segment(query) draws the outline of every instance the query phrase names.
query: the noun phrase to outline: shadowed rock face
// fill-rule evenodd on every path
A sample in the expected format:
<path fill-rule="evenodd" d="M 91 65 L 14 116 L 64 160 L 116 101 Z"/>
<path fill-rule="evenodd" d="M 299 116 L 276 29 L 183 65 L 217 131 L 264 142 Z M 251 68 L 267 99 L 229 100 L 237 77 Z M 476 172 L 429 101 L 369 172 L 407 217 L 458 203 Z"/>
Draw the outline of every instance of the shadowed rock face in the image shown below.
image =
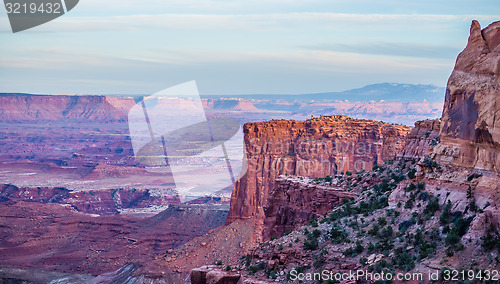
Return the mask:
<path fill-rule="evenodd" d="M 282 120 L 245 124 L 244 128 L 246 151 L 248 162 L 248 172 L 235 184 L 232 195 L 230 212 L 227 224 L 237 219 L 247 219 L 257 215 L 263 218 L 263 207 L 266 203 L 270 190 L 274 187 L 276 179 L 282 174 L 305 176 L 315 178 L 347 172 L 357 172 L 361 170 L 369 170 L 375 165 L 381 165 L 384 161 L 393 160 L 403 147 L 405 135 L 411 130 L 405 126 L 391 125 L 369 120 L 357 120 L 344 116 L 323 116 L 304 121 Z"/>
<path fill-rule="evenodd" d="M 439 143 L 440 139 L 439 137 L 440 133 L 440 120 L 429 120 L 419 121 L 415 122 L 415 126 L 407 136 L 405 145 L 401 152 L 397 156 L 398 159 L 410 159 L 417 160 L 423 157 L 432 153 L 433 147 Z"/>
<path fill-rule="evenodd" d="M 500 149 L 500 118 L 497 114 L 500 103 L 500 22 L 496 22 L 482 30 L 478 22 L 473 20 L 470 31 L 470 35 L 467 46 L 457 59 L 455 67 L 448 82 L 441 126 L 441 144 L 437 150 L 437 160 L 451 165 L 469 168 L 473 168 L 500 173 L 500 158 L 498 154 Z"/>
<path fill-rule="evenodd" d="M 281 237 L 288 231 L 290 232 L 314 218 L 319 218 L 340 204 L 343 198 L 352 198 L 356 197 L 356 193 L 343 191 L 343 190 L 329 186 L 314 185 L 308 182 L 303 182 L 297 179 L 289 178 L 282 176 L 276 181 L 276 185 L 270 193 L 265 209 L 265 215 L 263 233 L 263 239 L 268 240 L 272 237 Z"/>

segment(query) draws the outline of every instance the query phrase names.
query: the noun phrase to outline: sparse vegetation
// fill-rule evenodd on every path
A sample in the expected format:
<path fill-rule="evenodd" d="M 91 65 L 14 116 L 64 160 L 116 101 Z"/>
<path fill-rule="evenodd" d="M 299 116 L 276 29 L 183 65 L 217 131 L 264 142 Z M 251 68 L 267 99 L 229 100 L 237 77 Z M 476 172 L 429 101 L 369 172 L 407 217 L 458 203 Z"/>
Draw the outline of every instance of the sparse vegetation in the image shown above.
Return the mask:
<path fill-rule="evenodd" d="M 396 162 L 392 165 L 388 163 L 382 167 L 374 166 L 372 172 L 359 172 L 354 176 L 342 175 L 331 177 L 343 186 L 354 188 L 361 193 L 358 199 L 343 198 L 339 206 L 320 220 L 314 218 L 303 229 L 302 247 L 310 258 L 310 265 L 296 267 L 305 271 L 311 267 L 318 269 L 325 266 L 329 247 L 342 252 L 345 258 L 358 263 L 370 271 L 410 271 L 426 259 L 440 255 L 445 258 L 453 256 L 465 248 L 462 238 L 467 232 L 473 219 L 473 206 L 469 203 L 469 215 L 465 212 L 453 211 L 453 205 L 449 198 L 449 192 L 446 192 L 446 204 L 440 205 L 443 192 L 435 196 L 425 183 L 417 179 L 413 163 Z M 486 250 L 500 249 L 500 235 L 491 230 L 482 239 L 482 247 Z M 389 209 L 389 195 L 403 181 L 410 178 L 401 187 L 405 196 Z M 369 257 L 373 254 L 383 256 L 370 266 Z M 372 179 L 374 173 L 378 182 L 366 186 L 366 180 Z M 278 244 L 274 249 L 282 250 L 284 245 Z M 436 169 L 439 165 L 430 165 Z M 318 180 L 324 183 L 324 178 Z M 292 238 L 289 244 L 294 243 Z"/>

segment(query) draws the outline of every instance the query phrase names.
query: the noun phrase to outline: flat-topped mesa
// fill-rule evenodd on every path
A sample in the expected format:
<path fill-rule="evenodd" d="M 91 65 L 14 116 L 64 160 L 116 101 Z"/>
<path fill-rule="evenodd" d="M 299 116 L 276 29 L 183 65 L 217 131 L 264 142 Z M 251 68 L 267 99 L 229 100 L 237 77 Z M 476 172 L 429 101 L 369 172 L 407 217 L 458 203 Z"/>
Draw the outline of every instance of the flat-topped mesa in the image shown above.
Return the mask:
<path fill-rule="evenodd" d="M 478 21 L 473 21 L 471 26 L 469 39 L 466 47 L 457 58 L 455 67 L 448 81 L 440 133 L 441 144 L 435 148 L 436 160 L 441 163 L 466 168 L 484 170 L 500 174 L 500 116 L 496 114 L 500 111 L 500 22 L 494 22 L 482 31 Z"/>
<path fill-rule="evenodd" d="M 248 165 L 248 171 L 234 186 L 231 201 L 231 207 L 227 222 L 230 223 L 238 219 L 248 219 L 256 215 L 263 219 L 263 207 L 266 203 L 270 190 L 274 187 L 276 179 L 282 174 L 312 177 L 323 177 L 346 172 L 357 172 L 363 170 L 370 170 L 375 165 L 380 165 L 389 160 L 393 160 L 404 146 L 404 138 L 411 128 L 406 126 L 387 124 L 370 120 L 358 120 L 343 116 L 323 116 L 323 119 L 311 119 L 304 121 L 282 120 L 275 120 L 266 122 L 248 123 L 244 125 L 245 142 Z"/>
<path fill-rule="evenodd" d="M 104 96 L 92 95 L 28 95 L 7 94 L 0 96 L 0 122 L 35 122 L 58 121 L 65 121 L 72 120 L 79 121 L 106 122 L 104 123 L 126 122 L 127 118 L 126 114 L 128 106 L 134 100 L 125 98 L 108 98 Z"/>

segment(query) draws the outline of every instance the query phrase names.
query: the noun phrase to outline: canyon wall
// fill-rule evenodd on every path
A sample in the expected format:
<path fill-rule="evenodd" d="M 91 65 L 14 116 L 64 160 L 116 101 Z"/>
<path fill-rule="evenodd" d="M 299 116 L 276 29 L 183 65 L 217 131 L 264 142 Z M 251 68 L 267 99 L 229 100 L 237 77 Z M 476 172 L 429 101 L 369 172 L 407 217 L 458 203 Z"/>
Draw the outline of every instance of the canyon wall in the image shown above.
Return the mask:
<path fill-rule="evenodd" d="M 441 121 L 437 119 L 435 120 L 429 120 L 419 121 L 415 122 L 415 126 L 407 136 L 406 139 L 405 145 L 401 152 L 397 154 L 397 159 L 410 159 L 417 160 L 425 156 L 429 155 L 433 152 L 433 148 L 440 142 L 440 127 Z"/>
<path fill-rule="evenodd" d="M 20 201 L 34 203 L 55 203 L 69 206 L 77 211 L 90 214 L 109 215 L 113 215 L 127 209 L 142 209 L 154 206 L 163 206 L 177 204 L 181 203 L 178 194 L 173 190 L 137 189 L 124 189 L 120 188 L 114 189 L 93 190 L 83 191 L 73 191 L 60 187 L 20 187 L 9 184 L 0 184 L 0 202 L 11 201 Z"/>
<path fill-rule="evenodd" d="M 387 124 L 369 120 L 357 120 L 344 116 L 323 116 L 304 121 L 282 120 L 275 120 L 266 122 L 248 123 L 244 125 L 246 152 L 248 164 L 248 172 L 235 184 L 231 199 L 231 207 L 227 222 L 230 223 L 237 219 L 247 219 L 257 215 L 263 218 L 263 207 L 266 203 L 270 190 L 274 187 L 276 179 L 282 174 L 312 177 L 312 178 L 330 176 L 339 173 L 369 170 L 375 165 L 380 165 L 384 162 L 395 158 L 404 145 L 404 138 L 411 128 L 404 126 Z"/>
<path fill-rule="evenodd" d="M 124 108 L 119 108 L 115 107 L 109 102 L 105 96 L 80 96 L 74 95 L 70 96 L 66 95 L 53 96 L 35 95 L 24 95 L 4 95 L 0 96 L 0 122 L 32 122 L 49 121 L 72 120 L 92 120 L 104 122 L 109 122 L 126 121 L 126 112 L 123 112 Z M 113 103 L 117 104 L 117 98 L 112 98 Z"/>
<path fill-rule="evenodd" d="M 340 204 L 344 198 L 352 198 L 356 197 L 356 193 L 344 191 L 338 188 L 313 184 L 310 179 L 302 180 L 295 177 L 280 176 L 276 181 L 276 185 L 269 195 L 267 204 L 264 207 L 265 214 L 263 236 L 263 240 L 268 240 L 272 237 L 281 237 L 287 232 L 291 232 L 312 219 L 321 217 Z"/>
<path fill-rule="evenodd" d="M 493 23 L 482 31 L 478 21 L 473 21 L 467 46 L 457 58 L 455 67 L 448 81 L 441 126 L 441 143 L 436 149 L 436 161 L 443 163 L 464 168 L 484 170 L 500 174 L 500 116 L 497 115 L 500 104 L 500 22 Z"/>

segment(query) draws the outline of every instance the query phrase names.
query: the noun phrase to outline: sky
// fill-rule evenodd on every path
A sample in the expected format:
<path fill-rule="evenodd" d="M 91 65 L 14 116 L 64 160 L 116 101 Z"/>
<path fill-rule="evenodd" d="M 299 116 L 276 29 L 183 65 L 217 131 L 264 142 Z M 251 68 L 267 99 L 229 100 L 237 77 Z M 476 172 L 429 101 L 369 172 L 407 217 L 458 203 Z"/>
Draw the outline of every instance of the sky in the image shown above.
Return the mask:
<path fill-rule="evenodd" d="M 0 12 L 0 92 L 18 92 L 52 94 L 151 94 L 174 85 L 195 79 L 201 94 L 296 94 L 341 91 L 381 82 L 445 85 L 458 54 L 466 46 L 471 21 L 476 18 L 483 27 L 500 19 L 500 2 L 496 0 L 479 1 L 449 0 L 416 1 L 396 0 L 354 0 L 348 1 L 326 0 L 134 0 L 80 0 L 79 4 L 67 14 L 46 24 L 18 33 L 12 34 L 5 9 Z"/>

